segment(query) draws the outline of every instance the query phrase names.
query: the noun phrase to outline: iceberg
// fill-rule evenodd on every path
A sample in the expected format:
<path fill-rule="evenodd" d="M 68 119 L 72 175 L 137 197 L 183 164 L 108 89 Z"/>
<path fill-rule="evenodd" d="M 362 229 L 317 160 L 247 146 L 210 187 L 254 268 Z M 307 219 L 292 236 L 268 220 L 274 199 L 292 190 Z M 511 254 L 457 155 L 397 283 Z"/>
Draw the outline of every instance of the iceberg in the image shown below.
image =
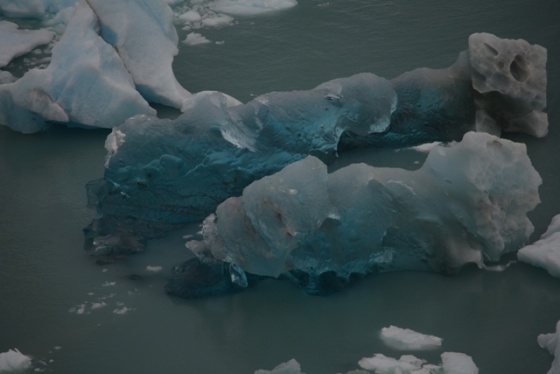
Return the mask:
<path fill-rule="evenodd" d="M 438 348 L 442 343 L 442 339 L 436 336 L 423 334 L 409 329 L 405 329 L 394 326 L 381 328 L 380 335 L 382 341 L 388 346 L 394 349 L 401 350 L 428 350 Z"/>
<path fill-rule="evenodd" d="M 384 131 L 389 124 L 396 100 L 395 92 L 387 80 L 368 73 L 363 73 L 351 77 L 335 79 L 308 91 L 275 92 L 259 96 L 245 105 L 219 92 L 202 92 L 187 101 L 184 114 L 174 120 L 163 120 L 150 116 L 135 117 L 115 128 L 107 140 L 108 155 L 104 179 L 89 184 L 88 191 L 91 201 L 98 208 L 99 216 L 87 230 L 87 235 L 92 241 L 94 252 L 102 253 L 135 251 L 143 238 L 156 236 L 163 231 L 191 222 L 201 221 L 228 197 L 239 195 L 244 187 L 255 180 L 278 171 L 289 164 L 313 154 L 326 160 L 335 156 L 340 135 L 345 131 L 365 134 L 374 131 Z"/>
<path fill-rule="evenodd" d="M 471 357 L 463 353 L 449 352 L 445 352 L 441 354 L 442 364 L 440 365 L 427 364 L 426 361 L 411 355 L 404 355 L 397 359 L 380 354 L 376 354 L 369 358 L 362 358 L 359 362 L 360 367 L 378 374 L 436 374 L 478 374 L 478 368 L 474 363 Z"/>
<path fill-rule="evenodd" d="M 45 30 L 20 30 L 17 25 L 11 22 L 5 21 L 0 21 L 0 68 L 8 65 L 13 58 L 17 57 L 29 52 L 35 48 L 42 45 L 47 44 L 52 40 L 55 34 L 51 31 Z"/>
<path fill-rule="evenodd" d="M 402 270 L 423 270 L 453 273 L 469 262 L 483 266 L 485 261 L 498 261 L 503 254 L 516 251 L 525 244 L 534 228 L 526 215 L 539 203 L 538 188 L 542 180 L 528 159 L 525 146 L 484 133 L 468 132 L 460 143 L 433 147 L 421 169 L 413 171 L 390 168 L 377 168 L 361 164 L 353 164 L 328 174 L 326 165 L 315 157 L 311 156 L 285 167 L 282 171 L 254 182 L 245 188 L 241 196 L 229 198 L 217 207 L 216 213 L 205 218 L 202 229 L 203 239 L 188 242 L 186 246 L 203 259 L 215 259 L 233 264 L 252 274 L 271 277 L 286 276 L 310 294 L 327 294 L 343 288 L 356 278 L 381 271 Z"/>
<path fill-rule="evenodd" d="M 554 374 L 560 372 L 560 338 L 559 340 L 560 332 L 560 321 L 558 321 L 556 325 L 556 330 L 554 333 L 540 334 L 537 339 L 538 343 L 540 347 L 547 350 L 550 354 L 554 355 L 554 359 L 551 367 L 547 374 Z"/>
<path fill-rule="evenodd" d="M 190 98 L 190 93 L 182 87 L 176 79 L 172 69 L 173 58 L 178 52 L 178 36 L 173 22 L 174 15 L 169 5 L 161 1 L 142 0 L 134 1 L 124 1 L 86 0 L 99 20 L 100 28 L 100 34 L 107 43 L 114 47 L 130 73 L 138 91 L 150 102 L 162 104 L 180 109 L 186 99 Z"/>
<path fill-rule="evenodd" d="M 290 360 L 280 364 L 271 370 L 265 370 L 261 369 L 257 370 L 254 374 L 306 374 L 301 371 L 301 367 L 299 363 L 294 359 Z"/>
<path fill-rule="evenodd" d="M 32 69 L 21 78 L 12 83 L 0 85 L 0 122 L 20 132 L 31 133 L 43 130 L 53 123 L 58 123 L 109 128 L 116 126 L 132 116 L 139 114 L 155 114 L 155 112 L 135 89 L 131 77 L 114 49 L 97 34 L 97 19 L 91 9 L 83 2 L 76 6 L 76 11 L 61 39 L 52 50 L 52 59 L 47 69 Z"/>
<path fill-rule="evenodd" d="M 545 233 L 542 234 L 541 238 L 537 241 L 520 249 L 517 254 L 518 260 L 536 266 L 543 268 L 556 277 L 560 277 L 560 215 L 554 216 Z"/>

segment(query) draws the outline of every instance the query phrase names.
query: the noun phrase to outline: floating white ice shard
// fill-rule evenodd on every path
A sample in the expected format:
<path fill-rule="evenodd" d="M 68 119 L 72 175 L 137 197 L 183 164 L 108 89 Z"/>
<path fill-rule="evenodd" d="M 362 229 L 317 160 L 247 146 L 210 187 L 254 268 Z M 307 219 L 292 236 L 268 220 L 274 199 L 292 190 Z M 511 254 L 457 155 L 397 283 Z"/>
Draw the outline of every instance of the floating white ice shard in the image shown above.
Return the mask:
<path fill-rule="evenodd" d="M 390 326 L 381 329 L 380 336 L 383 342 L 390 347 L 399 350 L 428 350 L 438 348 L 442 343 L 442 339 L 436 336 L 423 334 L 409 329 L 405 329 L 394 326 Z"/>
<path fill-rule="evenodd" d="M 297 5 L 297 0 L 218 0 L 210 2 L 209 6 L 212 10 L 224 13 L 238 16 L 247 15 L 254 15 L 291 8 Z"/>
<path fill-rule="evenodd" d="M 539 240 L 523 248 L 518 251 L 518 260 L 546 269 L 552 276 L 560 277 L 560 215 L 555 215 L 552 220 L 546 231 Z"/>
<path fill-rule="evenodd" d="M 32 363 L 30 357 L 23 354 L 17 349 L 11 349 L 6 352 L 0 353 L 0 373 L 21 372 L 19 371 L 25 370 L 31 367 Z"/>
<path fill-rule="evenodd" d="M 167 4 L 161 1 L 142 0 L 132 1 L 125 1 L 87 0 L 99 20 L 101 37 L 115 48 L 130 73 L 139 92 L 150 102 L 159 103 L 180 109 L 183 103 L 190 95 L 179 83 L 176 79 L 172 69 L 173 58 L 178 52 L 178 36 L 173 22 L 174 14 Z"/>

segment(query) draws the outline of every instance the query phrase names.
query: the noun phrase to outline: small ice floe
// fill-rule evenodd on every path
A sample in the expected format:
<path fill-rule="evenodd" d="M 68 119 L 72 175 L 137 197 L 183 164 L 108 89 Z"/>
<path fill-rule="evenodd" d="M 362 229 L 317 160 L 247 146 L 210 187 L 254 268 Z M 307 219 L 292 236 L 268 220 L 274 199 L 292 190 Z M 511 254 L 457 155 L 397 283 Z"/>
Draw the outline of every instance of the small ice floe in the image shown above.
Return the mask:
<path fill-rule="evenodd" d="M 380 334 L 381 340 L 388 346 L 394 349 L 401 350 L 428 350 L 440 347 L 442 343 L 442 339 L 436 336 L 423 334 L 409 329 L 405 329 L 394 326 L 390 326 L 381 329 Z"/>
<path fill-rule="evenodd" d="M 122 315 L 126 314 L 132 310 L 132 309 L 125 306 L 121 306 L 116 308 L 113 310 L 113 313 L 118 315 Z"/>
<path fill-rule="evenodd" d="M 424 360 L 418 358 L 412 355 L 404 355 L 397 359 L 380 354 L 376 354 L 372 357 L 368 358 L 363 358 L 358 362 L 359 366 L 366 370 L 372 371 L 378 374 L 388 374 L 392 373 L 411 374 L 429 374 L 433 373 L 448 374 L 478 374 L 479 370 L 473 361 L 471 357 L 463 353 L 449 352 L 445 352 L 441 354 L 442 364 L 438 365 L 429 364 Z"/>
<path fill-rule="evenodd" d="M 190 46 L 194 46 L 199 45 L 211 43 L 211 41 L 199 33 L 193 32 L 192 32 L 188 34 L 183 42 L 183 43 Z"/>
<path fill-rule="evenodd" d="M 147 267 L 146 265 L 146 270 L 152 272 L 160 272 L 163 268 L 162 266 L 148 265 Z"/>
<path fill-rule="evenodd" d="M 103 283 L 102 286 L 105 287 L 112 287 L 116 285 L 116 282 L 114 281 L 111 282 L 107 281 Z"/>
<path fill-rule="evenodd" d="M 28 369 L 32 366 L 31 357 L 27 356 L 23 354 L 16 348 L 0 353 L 0 373 L 7 373 L 19 371 Z"/>

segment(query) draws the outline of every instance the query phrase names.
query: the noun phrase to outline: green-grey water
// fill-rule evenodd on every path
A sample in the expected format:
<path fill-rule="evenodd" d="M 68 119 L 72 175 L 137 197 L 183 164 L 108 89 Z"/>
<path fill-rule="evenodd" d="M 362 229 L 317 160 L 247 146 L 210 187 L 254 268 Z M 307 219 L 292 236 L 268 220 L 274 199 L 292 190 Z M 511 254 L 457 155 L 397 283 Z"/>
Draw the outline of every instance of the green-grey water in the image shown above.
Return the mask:
<path fill-rule="evenodd" d="M 326 297 L 309 297 L 287 282 L 268 280 L 243 293 L 189 302 L 168 297 L 162 290 L 171 267 L 188 257 L 182 236 L 198 231 L 196 224 L 168 237 L 150 242 L 145 253 L 108 265 L 98 265 L 82 251 L 83 230 L 95 213 L 87 208 L 84 184 L 103 175 L 105 130 L 55 129 L 36 135 L 22 135 L 0 126 L 0 353 L 14 347 L 34 357 L 35 368 L 57 373 L 191 373 L 246 374 L 296 358 L 308 374 L 333 374 L 358 368 L 357 360 L 377 352 L 396 357 L 402 354 L 384 346 L 377 335 L 382 327 L 395 325 L 443 337 L 442 349 L 414 354 L 436 364 L 442 351 L 463 352 L 471 356 L 482 374 L 546 373 L 553 357 L 537 346 L 536 335 L 553 331 L 560 314 L 560 282 L 543 270 L 516 263 L 503 272 L 490 272 L 468 267 L 455 277 L 415 272 L 391 273 L 369 278 L 338 294 Z M 301 0 L 296 7 L 274 14 L 237 18 L 237 25 L 201 31 L 208 39 L 225 43 L 189 47 L 182 45 L 173 67 L 179 80 L 189 91 L 220 90 L 244 101 L 264 92 L 311 88 L 324 81 L 366 71 L 390 78 L 417 67 L 445 67 L 451 65 L 473 32 L 490 32 L 505 38 L 522 38 L 548 48 L 548 106 L 550 133 L 544 140 L 515 135 L 509 138 L 527 143 L 530 158 L 542 177 L 541 203 L 531 215 L 537 238 L 560 210 L 560 164 L 557 153 L 560 136 L 560 113 L 558 106 L 560 91 L 560 4 L 557 0 L 521 1 L 447 1 Z M 394 152 L 377 151 L 365 156 L 372 164 L 408 167 L 418 159 Z M 159 272 L 146 270 L 147 265 L 163 267 Z"/>

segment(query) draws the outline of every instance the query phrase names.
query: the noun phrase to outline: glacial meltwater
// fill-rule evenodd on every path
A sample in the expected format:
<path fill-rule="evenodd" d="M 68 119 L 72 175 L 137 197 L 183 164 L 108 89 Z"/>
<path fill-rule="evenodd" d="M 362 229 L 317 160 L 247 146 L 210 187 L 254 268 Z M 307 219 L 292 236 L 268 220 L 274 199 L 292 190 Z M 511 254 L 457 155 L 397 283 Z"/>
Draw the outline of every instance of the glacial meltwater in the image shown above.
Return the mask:
<path fill-rule="evenodd" d="M 542 269 L 510 260 L 490 271 L 467 265 L 457 276 L 409 271 L 386 273 L 362 279 L 350 287 L 329 296 L 309 296 L 288 281 L 269 279 L 236 294 L 187 301 L 166 295 L 164 288 L 173 267 L 192 256 L 185 247 L 186 238 L 197 235 L 199 224 L 192 224 L 161 239 L 150 240 L 144 252 L 107 263 L 85 254 L 83 230 L 96 215 L 87 205 L 85 183 L 103 176 L 106 152 L 104 145 L 109 130 L 57 127 L 26 136 L 0 125 L 0 353 L 15 348 L 32 358 L 32 366 L 24 372 L 77 373 L 176 373 L 251 374 L 260 369 L 269 370 L 294 358 L 300 363 L 303 374 L 336 374 L 359 369 L 358 360 L 379 353 L 396 358 L 408 353 L 438 365 L 442 352 L 461 352 L 470 356 L 482 374 L 548 373 L 554 356 L 537 344 L 537 335 L 554 332 L 560 313 L 560 281 Z M 509 139 L 526 144 L 532 163 L 544 181 L 539 190 L 541 202 L 529 216 L 535 227 L 531 240 L 537 240 L 560 209 L 560 159 L 557 154 L 560 141 L 560 4 L 559 0 L 423 1 L 385 0 L 299 0 L 295 6 L 262 14 L 235 14 L 221 26 L 184 30 L 178 21 L 179 51 L 172 65 L 177 79 L 188 91 L 218 90 L 244 102 L 267 92 L 310 89 L 329 80 L 368 71 L 388 80 L 418 67 L 443 68 L 451 66 L 466 47 L 469 34 L 486 31 L 502 38 L 521 39 L 547 48 L 549 134 L 540 140 L 527 135 L 504 135 Z M 370 149 L 348 152 L 332 168 L 359 160 L 374 165 L 418 169 L 426 154 L 407 150 Z M 442 338 L 441 346 L 427 351 L 400 351 L 386 345 L 379 336 L 381 329 L 393 325 Z M 22 55 L 5 68 L 17 76 L 31 60 Z M 178 111 L 157 105 L 160 117 L 176 117 Z M 14 20 L 23 27 L 40 27 L 36 21 Z M 237 1 L 244 5 L 260 1 Z M 214 8 L 226 7 L 221 0 Z"/>

